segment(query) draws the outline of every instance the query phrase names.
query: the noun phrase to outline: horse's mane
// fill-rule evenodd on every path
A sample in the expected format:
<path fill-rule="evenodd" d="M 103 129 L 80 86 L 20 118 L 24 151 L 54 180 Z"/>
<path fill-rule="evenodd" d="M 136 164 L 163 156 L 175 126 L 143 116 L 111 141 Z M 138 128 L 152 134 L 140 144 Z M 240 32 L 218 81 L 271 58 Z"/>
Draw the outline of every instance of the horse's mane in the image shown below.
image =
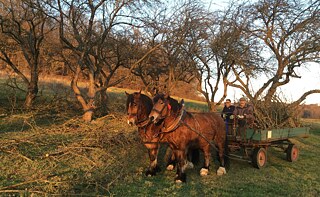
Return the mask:
<path fill-rule="evenodd" d="M 165 95 L 161 93 L 159 94 L 158 94 L 153 98 L 153 102 L 156 103 L 159 99 L 164 100 L 169 100 L 169 103 L 171 106 L 172 111 L 175 113 L 181 108 L 181 106 L 178 101 L 174 99 L 169 96 L 166 99 L 165 96 Z"/>
<path fill-rule="evenodd" d="M 147 96 L 143 94 L 140 94 L 140 103 L 145 106 L 147 114 L 149 114 L 151 111 L 153 107 L 152 99 Z"/>

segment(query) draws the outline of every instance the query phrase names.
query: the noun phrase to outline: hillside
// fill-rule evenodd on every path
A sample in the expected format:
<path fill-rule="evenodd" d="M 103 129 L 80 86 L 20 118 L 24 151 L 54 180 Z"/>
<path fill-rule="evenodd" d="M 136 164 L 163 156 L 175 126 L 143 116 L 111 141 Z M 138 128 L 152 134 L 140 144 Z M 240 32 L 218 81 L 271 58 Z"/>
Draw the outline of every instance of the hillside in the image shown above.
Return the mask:
<path fill-rule="evenodd" d="M 304 118 L 319 119 L 320 119 L 320 105 L 316 104 L 309 104 L 311 105 L 303 104 L 305 105 L 301 105 L 301 111 L 300 116 Z"/>
<path fill-rule="evenodd" d="M 172 91 L 171 94 L 181 98 L 185 98 L 200 101 L 205 101 L 204 96 L 199 93 L 196 88 L 198 83 L 194 80 L 193 82 L 189 83 L 181 82 L 177 82 Z M 117 81 L 123 77 L 130 76 L 130 80 L 125 80 L 118 84 L 113 87 L 127 89 L 132 89 L 137 91 L 144 90 L 144 85 L 139 77 L 133 75 L 129 73 L 128 69 L 119 69 L 115 74 L 110 83 Z M 40 86 L 42 82 L 43 83 L 57 83 L 65 85 L 70 85 L 72 74 L 67 72 L 68 73 L 61 73 L 61 69 L 60 66 L 58 70 L 51 71 L 48 73 L 44 72 L 40 74 Z M 5 79 L 9 76 L 12 78 L 17 78 L 18 82 L 20 79 L 10 69 L 6 69 L 3 66 L 2 70 L 0 67 L 0 78 Z M 79 81 L 83 83 L 87 83 L 84 79 Z"/>

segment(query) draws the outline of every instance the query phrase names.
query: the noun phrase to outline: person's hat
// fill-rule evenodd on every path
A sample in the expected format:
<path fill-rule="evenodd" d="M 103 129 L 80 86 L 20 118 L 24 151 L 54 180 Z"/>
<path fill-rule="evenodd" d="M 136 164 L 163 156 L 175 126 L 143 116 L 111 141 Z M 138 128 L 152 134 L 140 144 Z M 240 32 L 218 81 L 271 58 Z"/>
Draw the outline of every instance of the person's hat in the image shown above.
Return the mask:
<path fill-rule="evenodd" d="M 246 98 L 245 97 L 241 97 L 240 100 L 241 101 L 246 101 Z"/>

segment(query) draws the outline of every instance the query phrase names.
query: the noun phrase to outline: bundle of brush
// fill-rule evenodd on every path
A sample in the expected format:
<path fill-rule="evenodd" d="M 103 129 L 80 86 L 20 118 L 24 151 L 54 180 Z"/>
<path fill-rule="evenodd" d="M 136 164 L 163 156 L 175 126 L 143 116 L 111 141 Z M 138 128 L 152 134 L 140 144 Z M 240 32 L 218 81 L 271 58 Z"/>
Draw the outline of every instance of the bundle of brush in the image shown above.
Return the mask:
<path fill-rule="evenodd" d="M 278 97 L 274 97 L 271 103 L 267 103 L 263 101 L 259 100 L 253 103 L 255 111 L 254 110 L 255 116 L 255 125 L 259 128 L 264 129 L 277 128 L 294 127 L 298 127 L 300 124 L 298 117 L 300 110 L 299 105 L 292 105 L 292 104 L 282 100 Z"/>

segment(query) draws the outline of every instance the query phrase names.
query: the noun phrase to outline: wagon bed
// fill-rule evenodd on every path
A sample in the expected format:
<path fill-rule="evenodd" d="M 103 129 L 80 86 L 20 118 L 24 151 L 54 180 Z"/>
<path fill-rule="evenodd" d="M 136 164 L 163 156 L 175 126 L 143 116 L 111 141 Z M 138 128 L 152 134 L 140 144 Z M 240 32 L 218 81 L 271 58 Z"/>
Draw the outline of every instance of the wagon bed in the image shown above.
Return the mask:
<path fill-rule="evenodd" d="M 228 146 L 231 158 L 239 159 L 248 161 L 252 163 L 254 167 L 259 168 L 259 169 L 265 167 L 267 160 L 267 151 L 269 147 L 277 147 L 283 150 L 286 154 L 288 161 L 293 162 L 297 160 L 299 155 L 299 149 L 295 144 L 290 141 L 291 138 L 300 137 L 307 137 L 309 134 L 309 127 L 298 127 L 296 128 L 291 128 L 271 129 L 267 130 L 257 129 L 246 129 L 244 133 L 241 133 L 241 136 L 236 137 L 235 135 L 228 135 Z"/>
<path fill-rule="evenodd" d="M 309 128 L 307 127 L 301 127 L 297 128 L 284 128 L 280 129 L 262 130 L 246 129 L 246 134 L 245 139 L 250 141 L 259 142 L 269 142 L 281 140 L 285 140 L 289 138 L 298 137 L 307 137 L 309 133 Z"/>

